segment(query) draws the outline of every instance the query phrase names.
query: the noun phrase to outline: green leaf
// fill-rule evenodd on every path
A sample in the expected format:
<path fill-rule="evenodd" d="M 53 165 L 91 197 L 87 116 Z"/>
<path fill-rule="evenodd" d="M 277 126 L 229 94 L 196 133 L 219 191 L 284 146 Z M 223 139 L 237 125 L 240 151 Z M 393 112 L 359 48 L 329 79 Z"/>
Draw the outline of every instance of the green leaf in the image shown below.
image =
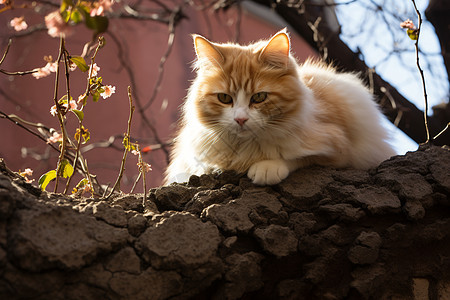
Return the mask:
<path fill-rule="evenodd" d="M 90 140 L 90 133 L 89 131 L 85 131 L 82 135 L 83 139 L 83 144 L 84 144 Z"/>
<path fill-rule="evenodd" d="M 61 16 L 64 21 L 64 23 L 67 23 L 69 21 L 70 17 L 70 13 L 66 10 L 60 12 Z"/>
<path fill-rule="evenodd" d="M 52 170 L 44 174 L 40 177 L 38 182 L 39 186 L 42 190 L 45 190 L 47 186 L 50 182 L 56 178 L 56 170 Z"/>
<path fill-rule="evenodd" d="M 134 150 L 138 151 L 139 145 L 136 143 L 130 143 L 130 150 L 128 151 L 132 151 Z"/>
<path fill-rule="evenodd" d="M 83 57 L 79 56 L 71 56 L 70 60 L 77 65 L 78 68 L 83 72 L 85 72 L 89 70 L 89 68 L 86 62 Z"/>
<path fill-rule="evenodd" d="M 93 98 L 93 100 L 94 102 L 98 102 L 100 96 L 100 92 L 96 91 L 96 92 L 92 94 Z"/>
<path fill-rule="evenodd" d="M 77 24 L 83 21 L 83 20 L 82 16 L 80 12 L 76 10 L 72 11 L 72 12 L 70 16 L 70 19 L 76 24 Z"/>
<path fill-rule="evenodd" d="M 84 112 L 80 110 L 72 109 L 71 111 L 76 115 L 80 122 L 82 122 L 84 118 Z"/>
<path fill-rule="evenodd" d="M 77 12 L 78 10 L 80 14 L 82 14 L 85 19 L 89 17 L 90 17 L 90 13 L 89 8 L 81 3 L 82 4 L 80 4 L 76 6 Z"/>
<path fill-rule="evenodd" d="M 81 138 L 82 136 L 83 140 L 82 144 L 85 144 L 88 140 L 89 142 L 90 137 L 90 133 L 88 129 L 86 129 L 82 124 L 81 129 L 79 128 L 78 127 L 74 136 L 75 140 L 77 140 L 77 142 L 80 138 L 80 132 L 81 134 Z"/>
<path fill-rule="evenodd" d="M 63 178 L 67 178 L 73 175 L 74 170 L 72 166 L 68 160 L 67 159 L 63 159 L 61 162 L 60 169 L 60 176 L 65 177 Z"/>
<path fill-rule="evenodd" d="M 73 6 L 73 4 L 72 0 L 63 0 L 61 4 L 60 11 L 61 13 L 67 10 L 69 8 L 67 7 Z"/>
<path fill-rule="evenodd" d="M 411 40 L 417 40 L 418 38 L 418 30 L 416 29 L 407 29 L 407 34 Z"/>
<path fill-rule="evenodd" d="M 72 194 L 74 194 L 78 192 L 79 192 L 80 189 L 84 189 L 85 186 L 89 184 L 89 181 L 85 178 L 84 178 L 75 186 L 77 187 L 73 188 Z"/>
<path fill-rule="evenodd" d="M 131 148 L 129 139 L 128 135 L 125 134 L 124 138 L 123 139 L 122 143 L 127 151 L 131 151 Z"/>
<path fill-rule="evenodd" d="M 139 147 L 140 146 L 136 143 L 134 143 L 130 142 L 130 138 L 125 133 L 125 136 L 122 142 L 122 143 L 127 151 L 131 151 L 135 150 L 138 151 Z"/>
<path fill-rule="evenodd" d="M 66 94 L 60 98 L 58 102 L 60 104 L 68 104 L 68 95 Z"/>
<path fill-rule="evenodd" d="M 107 17 L 101 16 L 96 16 L 92 17 L 89 15 L 85 16 L 85 22 L 87 27 L 95 31 L 96 34 L 104 32 L 108 29 L 109 21 Z"/>
<path fill-rule="evenodd" d="M 82 14 L 85 21 L 86 26 L 90 29 L 94 30 L 96 35 L 97 34 L 98 34 L 106 31 L 108 27 L 109 23 L 109 21 L 107 17 L 101 16 L 93 16 L 95 17 L 90 16 L 90 12 L 89 8 L 83 5 L 79 5 L 77 8 L 80 13 Z"/>
<path fill-rule="evenodd" d="M 90 78 L 90 84 L 91 86 L 95 85 L 97 86 L 96 88 L 102 84 L 102 78 L 101 76 L 98 76 Z"/>
<path fill-rule="evenodd" d="M 73 175 L 74 171 L 74 169 L 70 163 L 66 164 L 64 169 L 63 176 L 65 178 L 71 177 Z"/>

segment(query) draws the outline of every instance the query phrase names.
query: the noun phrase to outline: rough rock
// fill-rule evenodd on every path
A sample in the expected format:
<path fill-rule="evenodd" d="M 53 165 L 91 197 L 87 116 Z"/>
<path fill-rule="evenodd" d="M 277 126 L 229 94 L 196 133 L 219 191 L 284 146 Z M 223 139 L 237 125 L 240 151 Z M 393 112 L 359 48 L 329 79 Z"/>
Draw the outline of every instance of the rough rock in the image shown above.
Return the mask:
<path fill-rule="evenodd" d="M 149 268 L 137 275 L 126 272 L 117 272 L 113 273 L 112 277 L 109 281 L 110 290 L 115 293 L 115 298 L 124 299 L 167 299 L 178 294 L 182 291 L 182 278 L 176 271 L 157 271 Z"/>
<path fill-rule="evenodd" d="M 292 253 L 296 252 L 297 248 L 298 241 L 293 232 L 289 228 L 278 225 L 271 224 L 266 229 L 259 228 L 254 231 L 254 235 L 260 243 L 263 248 L 269 253 L 277 257 L 281 257 L 286 256 Z"/>
<path fill-rule="evenodd" d="M 156 205 L 161 211 L 168 210 L 182 210 L 184 206 L 192 197 L 197 191 L 197 189 L 191 187 L 187 187 L 183 185 L 174 185 L 170 186 L 164 186 L 156 189 L 151 193 L 152 199 Z"/>
<path fill-rule="evenodd" d="M 248 233 L 254 226 L 255 219 L 257 223 L 266 223 L 271 218 L 276 217 L 282 206 L 276 196 L 257 190 L 256 191 L 244 192 L 240 198 L 232 200 L 225 204 L 214 204 L 206 208 L 202 213 L 202 217 L 207 220 L 210 220 L 220 228 L 226 232 L 235 234 L 238 232 Z"/>
<path fill-rule="evenodd" d="M 373 263 L 377 261 L 380 245 L 381 247 L 382 242 L 381 238 L 378 233 L 374 232 L 361 232 L 359 236 L 356 239 L 353 246 L 349 251 L 348 256 L 349 260 L 354 264 L 364 265 Z"/>
<path fill-rule="evenodd" d="M 195 267 L 207 264 L 214 256 L 222 239 L 216 226 L 209 222 L 204 223 L 194 216 L 188 213 L 174 212 L 169 211 L 160 215 L 153 216 L 154 226 L 148 228 L 139 238 L 136 242 L 135 246 L 146 262 L 150 263 L 155 268 L 177 268 L 181 267 L 186 268 Z"/>
<path fill-rule="evenodd" d="M 367 207 L 367 210 L 373 214 L 380 214 L 384 213 L 389 212 L 393 213 L 397 211 L 401 208 L 401 203 L 398 197 L 391 192 L 387 189 L 383 187 L 368 187 L 357 190 L 355 193 L 354 199 L 365 207 Z"/>
<path fill-rule="evenodd" d="M 442 157 L 442 161 L 431 164 L 430 168 L 431 174 L 431 175 L 436 182 L 437 186 L 441 188 L 443 192 L 449 193 L 450 191 L 450 174 L 449 170 L 450 160 L 447 156 L 443 156 L 445 157 Z"/>
<path fill-rule="evenodd" d="M 103 201 L 98 203 L 94 204 L 93 209 L 93 215 L 97 218 L 104 220 L 107 223 L 114 226 L 124 227 L 128 224 L 125 211 L 119 206 L 115 205 L 111 205 Z"/>
<path fill-rule="evenodd" d="M 425 150 L 391 158 L 372 170 L 334 169 L 315 166 L 299 170 L 277 185 L 269 187 L 255 187 L 247 177 L 231 172 L 225 172 L 191 177 L 189 182 L 151 189 L 143 202 L 142 195 L 118 194 L 109 199 L 79 198 L 44 192 L 27 183 L 0 160 L 0 299 L 292 299 L 415 299 L 419 297 L 450 299 L 450 171 L 450 151 L 432 146 Z"/>
<path fill-rule="evenodd" d="M 186 210 L 195 214 L 200 214 L 203 210 L 205 208 L 213 204 L 218 204 L 223 202 L 227 200 L 231 195 L 231 191 L 224 187 L 216 190 L 209 190 L 201 191 L 195 194 L 193 198 L 186 204 Z"/>
<path fill-rule="evenodd" d="M 128 220 L 128 232 L 133 236 L 139 236 L 146 228 L 147 223 L 147 219 L 143 215 L 138 213 L 134 213 Z"/>
<path fill-rule="evenodd" d="M 333 170 L 315 167 L 311 168 L 301 169 L 292 174 L 278 185 L 279 192 L 284 196 L 283 203 L 289 207 L 300 209 L 306 204 L 314 203 L 321 198 L 323 188 L 333 181 L 333 177 L 332 176 Z"/>
<path fill-rule="evenodd" d="M 253 252 L 249 252 L 242 255 L 240 254 L 233 254 L 227 257 L 225 261 L 227 265 L 227 270 L 224 278 L 227 282 L 214 294 L 213 299 L 239 299 L 247 292 L 251 292 L 260 289 L 263 285 L 262 274 L 260 264 L 264 257 L 263 255 Z"/>
<path fill-rule="evenodd" d="M 337 219 L 342 221 L 346 221 L 353 222 L 357 221 L 365 215 L 364 211 L 360 208 L 356 208 L 349 204 L 345 203 L 339 203 L 341 204 L 325 205 L 320 206 L 320 211 L 324 212 L 331 216 L 333 219 Z"/>
<path fill-rule="evenodd" d="M 63 206 L 47 206 L 38 210 L 32 209 L 24 209 L 17 212 L 11 222 L 8 238 L 15 261 L 22 268 L 37 271 L 42 271 L 50 268 L 59 267 L 69 269 L 78 269 L 90 263 L 103 252 L 109 252 L 126 244 L 128 236 L 126 229 L 119 229 L 104 223 L 99 223 L 91 216 L 82 215 L 73 219 L 73 209 Z"/>

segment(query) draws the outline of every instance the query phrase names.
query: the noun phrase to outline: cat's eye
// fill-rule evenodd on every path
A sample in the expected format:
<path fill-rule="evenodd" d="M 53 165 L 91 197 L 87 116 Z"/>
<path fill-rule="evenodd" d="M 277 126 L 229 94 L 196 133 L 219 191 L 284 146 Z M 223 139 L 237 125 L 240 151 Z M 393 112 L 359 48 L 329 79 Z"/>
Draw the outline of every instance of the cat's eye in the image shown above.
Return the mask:
<path fill-rule="evenodd" d="M 260 92 L 253 95 L 252 94 L 251 101 L 253 103 L 260 103 L 266 100 L 268 95 L 268 93 L 266 92 Z"/>
<path fill-rule="evenodd" d="M 218 93 L 217 96 L 219 101 L 225 104 L 229 104 L 233 102 L 233 100 L 231 96 L 227 94 L 223 93 Z"/>

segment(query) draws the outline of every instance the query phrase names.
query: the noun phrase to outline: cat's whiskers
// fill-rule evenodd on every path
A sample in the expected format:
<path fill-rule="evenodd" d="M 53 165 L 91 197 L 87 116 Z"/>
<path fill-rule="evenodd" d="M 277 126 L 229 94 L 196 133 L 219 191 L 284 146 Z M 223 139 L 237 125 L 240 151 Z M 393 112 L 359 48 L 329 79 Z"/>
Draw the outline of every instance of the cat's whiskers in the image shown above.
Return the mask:
<path fill-rule="evenodd" d="M 286 120 L 282 121 L 270 121 L 265 124 L 265 131 L 264 131 L 269 137 L 270 138 L 290 138 L 297 139 L 299 138 L 298 133 L 298 131 L 296 131 L 292 130 L 297 127 L 296 126 L 295 122 L 290 120 Z"/>

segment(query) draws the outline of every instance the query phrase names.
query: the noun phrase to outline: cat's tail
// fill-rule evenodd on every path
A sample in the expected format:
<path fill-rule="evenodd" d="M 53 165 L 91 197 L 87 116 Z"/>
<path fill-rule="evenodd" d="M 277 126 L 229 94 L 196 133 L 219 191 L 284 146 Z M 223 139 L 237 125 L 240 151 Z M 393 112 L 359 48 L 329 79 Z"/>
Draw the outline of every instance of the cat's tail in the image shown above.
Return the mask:
<path fill-rule="evenodd" d="M 354 168 L 365 169 L 373 168 L 377 166 L 382 162 L 397 154 L 390 142 L 390 135 L 388 129 L 382 124 L 384 116 L 379 112 L 378 108 L 374 107 L 371 116 L 366 114 L 364 120 L 357 126 L 359 134 L 359 138 L 355 140 L 353 147 L 352 160 Z M 358 123 L 358 118 L 354 121 Z"/>

